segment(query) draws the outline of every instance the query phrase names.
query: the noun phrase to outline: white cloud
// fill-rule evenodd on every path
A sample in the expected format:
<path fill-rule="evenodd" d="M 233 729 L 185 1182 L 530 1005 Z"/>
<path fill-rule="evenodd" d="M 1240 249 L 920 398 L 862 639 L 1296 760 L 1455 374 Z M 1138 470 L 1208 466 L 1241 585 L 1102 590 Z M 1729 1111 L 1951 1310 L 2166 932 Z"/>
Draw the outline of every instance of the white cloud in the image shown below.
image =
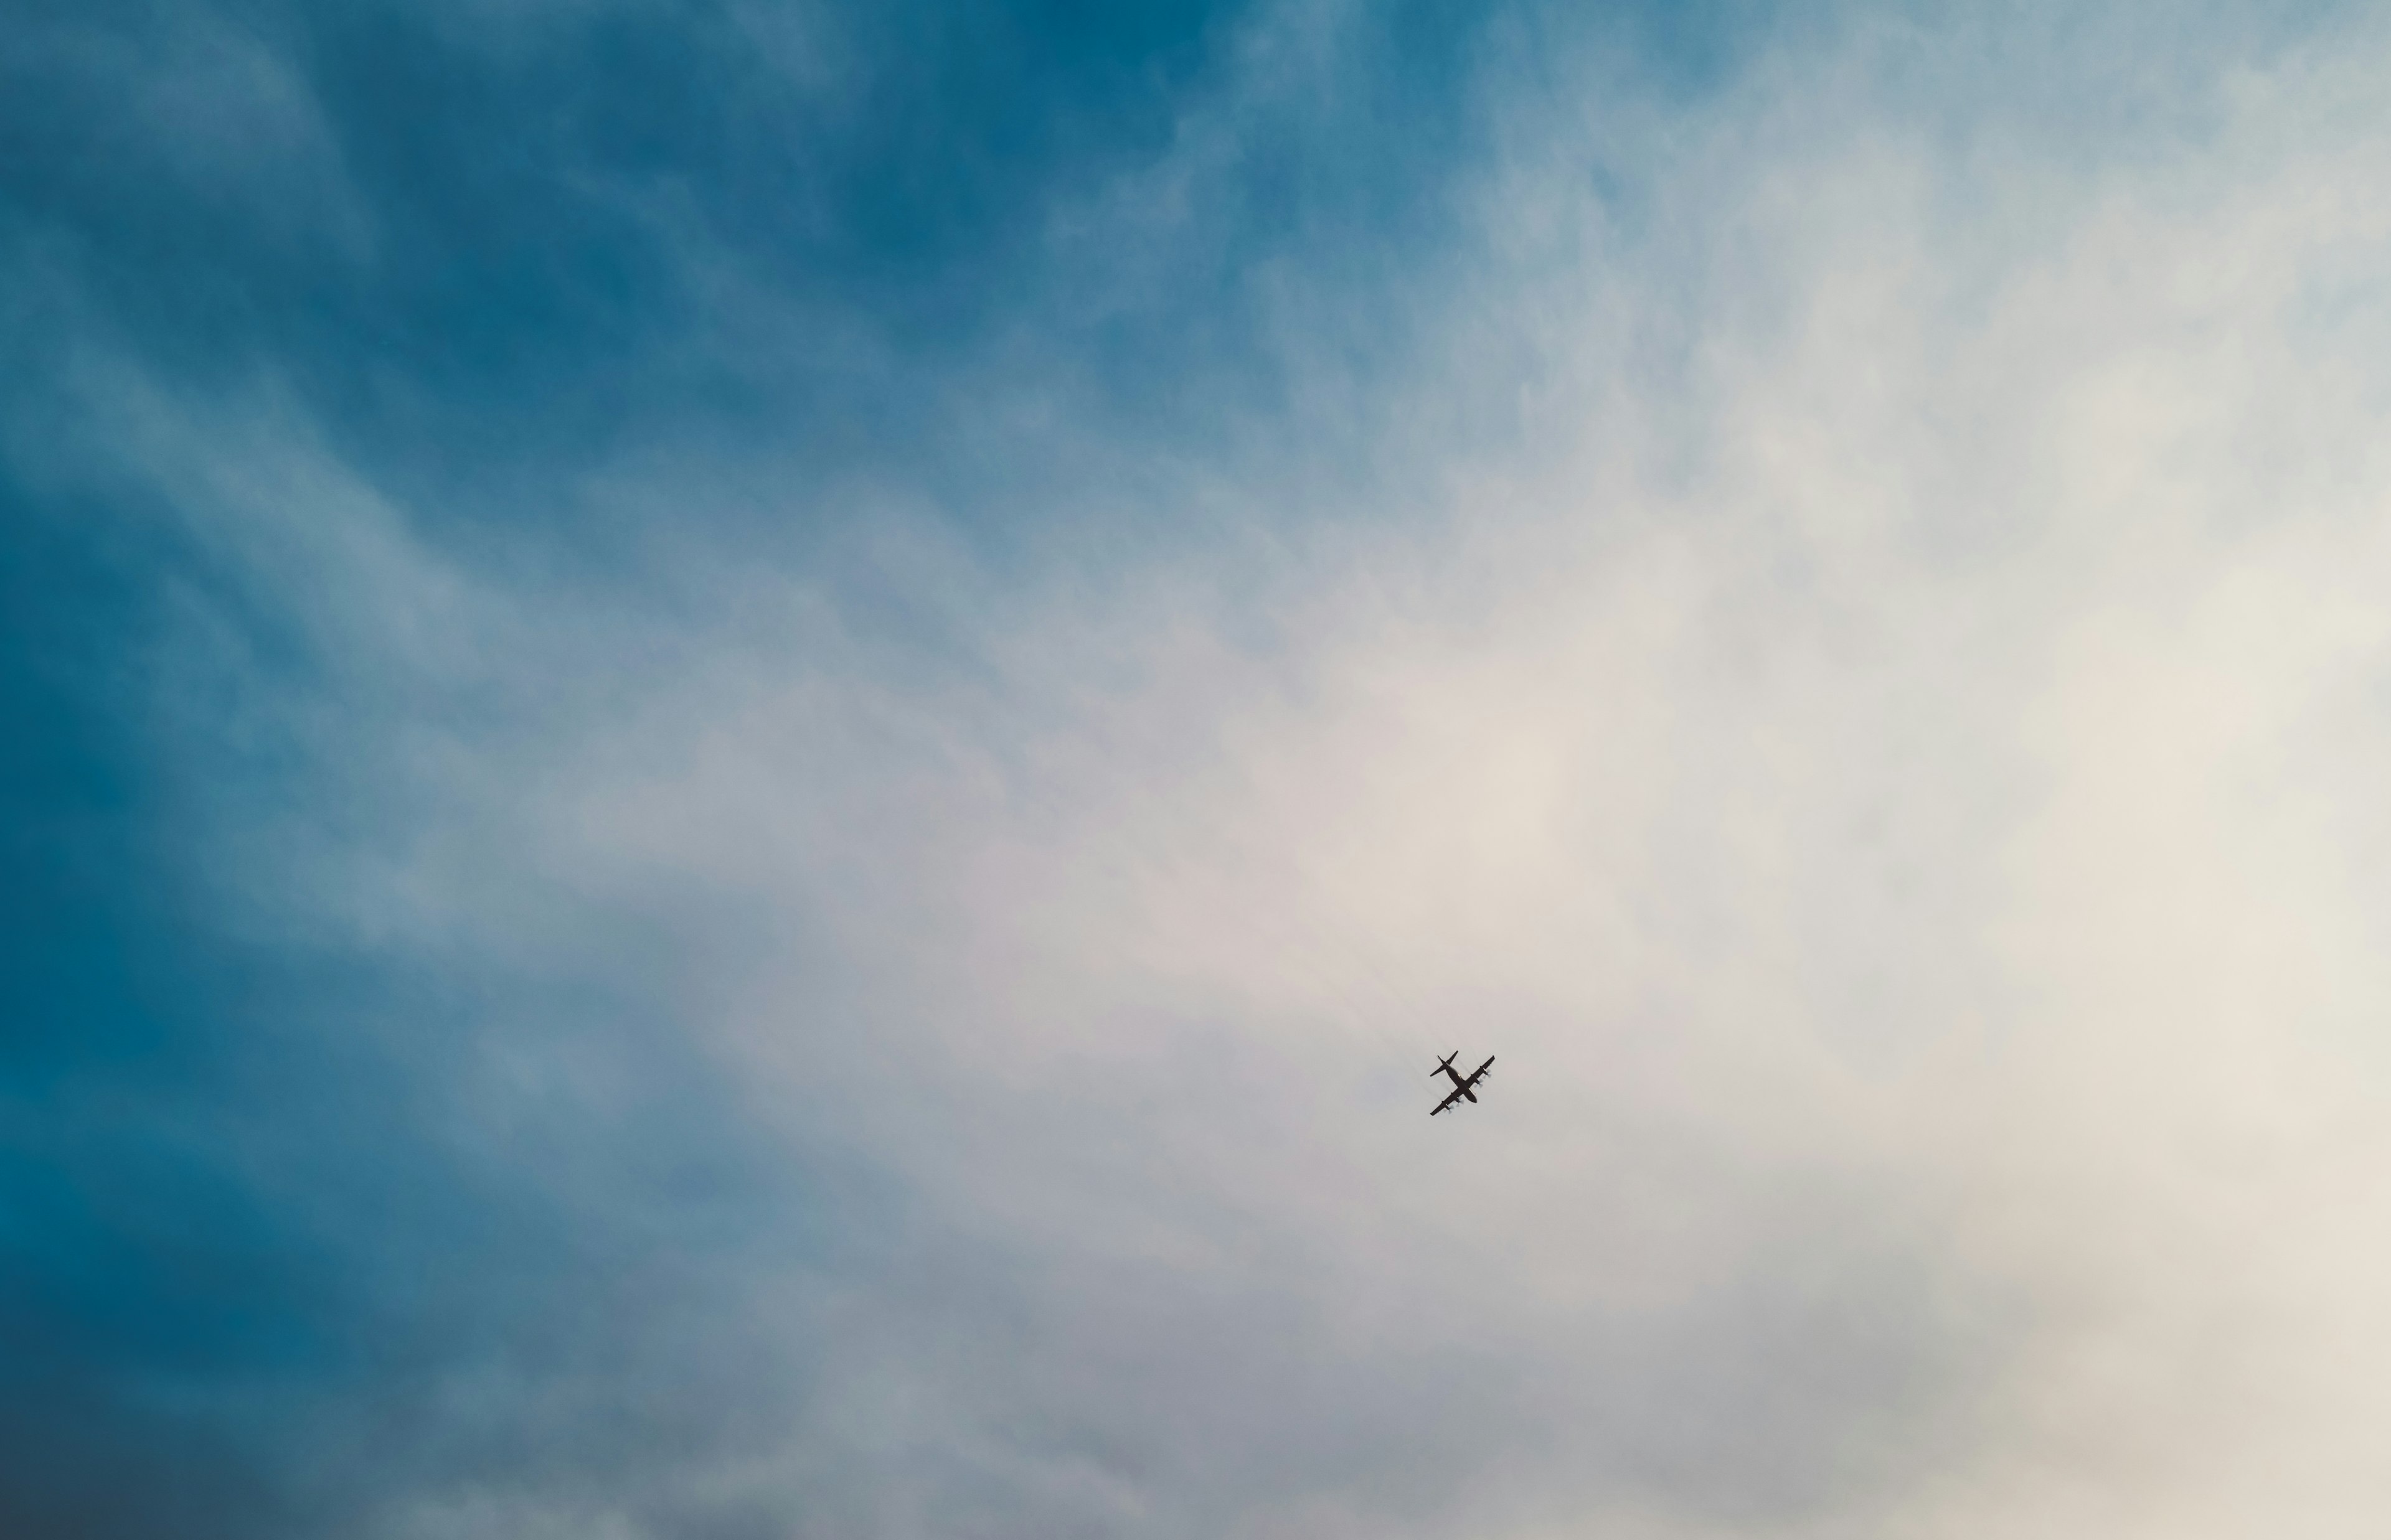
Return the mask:
<path fill-rule="evenodd" d="M 1878 41 L 1809 45 L 1698 120 L 1653 110 L 1632 133 L 1650 206 L 1634 221 L 1587 189 L 1585 121 L 1541 109 L 1506 122 L 1481 202 L 1492 224 L 1429 356 L 1382 390 L 1381 484 L 1442 509 L 1427 521 L 1282 506 L 1281 469 L 1215 464 L 1187 498 L 1248 507 L 1280 540 L 1172 552 L 1098 585 L 1063 552 L 1012 597 L 926 533 L 851 558 L 979 650 L 967 667 L 866 639 L 820 572 L 743 579 L 717 625 L 645 637 L 604 709 L 564 735 L 462 732 L 406 882 L 432 909 L 511 935 L 500 872 L 526 860 L 580 893 L 681 910 L 734 1006 L 693 1020 L 796 1148 L 869 1160 L 910 1194 L 875 1250 L 790 1324 L 825 1336 L 824 1389 L 782 1460 L 741 1471 L 849 1533 L 2095 1536 L 2372 1534 L 2391 1506 L 2368 1434 L 2385 1420 L 2385 1006 L 2387 545 L 2384 51 L 2372 32 L 2240 68 L 2176 60 L 2180 121 L 2074 145 L 2043 141 L 1999 111 L 1954 125 Z M 1486 1104 L 1429 1123 L 1430 1060 L 1501 1056 Z M 369 510 L 345 550 L 393 583 L 421 578 Z M 512 604 L 581 639 L 598 623 L 429 584 L 441 604 Z M 1915 39 L 1923 80 L 1967 69 L 1958 45 Z"/>

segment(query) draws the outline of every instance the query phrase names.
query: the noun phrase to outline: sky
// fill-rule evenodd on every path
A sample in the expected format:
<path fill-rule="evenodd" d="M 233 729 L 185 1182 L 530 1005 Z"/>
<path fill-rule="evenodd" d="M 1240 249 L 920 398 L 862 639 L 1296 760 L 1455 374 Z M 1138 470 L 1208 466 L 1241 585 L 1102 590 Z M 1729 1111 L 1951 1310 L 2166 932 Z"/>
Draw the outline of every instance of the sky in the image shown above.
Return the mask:
<path fill-rule="evenodd" d="M 630 0 L 15 0 L 0 59 L 0 1530 L 21 1536 L 508 1540 L 1405 1536 L 1413 1540 L 2336 1540 L 2391 1523 L 2391 19 L 2366 6 L 2178 4 L 792 4 Z M 1482 1101 L 1431 1122 L 1437 1059 L 1498 1057 Z"/>

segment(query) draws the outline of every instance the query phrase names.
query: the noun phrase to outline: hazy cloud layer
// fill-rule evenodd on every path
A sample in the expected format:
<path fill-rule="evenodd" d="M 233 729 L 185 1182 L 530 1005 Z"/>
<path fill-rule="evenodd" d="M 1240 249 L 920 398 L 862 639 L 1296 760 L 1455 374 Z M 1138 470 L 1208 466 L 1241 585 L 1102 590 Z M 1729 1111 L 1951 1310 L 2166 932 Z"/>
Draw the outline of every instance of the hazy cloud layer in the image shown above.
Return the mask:
<path fill-rule="evenodd" d="M 2385 841 L 2391 220 L 2390 36 L 2369 19 L 2151 8 L 1952 18 L 1892 7 L 1590 23 L 1507 6 L 1457 19 L 1318 5 L 1170 14 L 1100 34 L 1041 15 L 462 5 L 330 23 L 269 7 L 43 19 L 9 134 L 6 337 L 40 368 L 0 388 L 10 532 L 11 844 L 19 858 L 0 1322 L 33 1349 L 0 1372 L 0 1521 L 28 1533 L 359 1535 L 2159 1536 L 2372 1535 L 2391 1508 L 2369 1433 L 2386 1420 Z M 1487 1102 L 1430 1123 L 1430 1062 L 1500 1055 Z"/>

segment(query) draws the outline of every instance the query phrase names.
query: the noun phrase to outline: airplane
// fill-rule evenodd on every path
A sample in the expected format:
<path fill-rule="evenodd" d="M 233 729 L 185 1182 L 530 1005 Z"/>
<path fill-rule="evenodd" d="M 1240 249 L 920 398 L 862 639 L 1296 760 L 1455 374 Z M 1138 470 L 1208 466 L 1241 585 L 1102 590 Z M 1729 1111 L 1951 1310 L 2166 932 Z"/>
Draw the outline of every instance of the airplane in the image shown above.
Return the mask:
<path fill-rule="evenodd" d="M 1453 1059 L 1458 1055 L 1456 1051 L 1448 1054 L 1436 1069 L 1431 1071 L 1431 1078 L 1441 1072 L 1449 1078 L 1454 1087 L 1431 1112 L 1431 1117 L 1447 1110 L 1464 1098 L 1474 1104 L 1479 1099 L 1473 1088 L 1485 1080 L 1495 1058 L 1492 1056 L 1466 1079 L 1453 1067 Z"/>

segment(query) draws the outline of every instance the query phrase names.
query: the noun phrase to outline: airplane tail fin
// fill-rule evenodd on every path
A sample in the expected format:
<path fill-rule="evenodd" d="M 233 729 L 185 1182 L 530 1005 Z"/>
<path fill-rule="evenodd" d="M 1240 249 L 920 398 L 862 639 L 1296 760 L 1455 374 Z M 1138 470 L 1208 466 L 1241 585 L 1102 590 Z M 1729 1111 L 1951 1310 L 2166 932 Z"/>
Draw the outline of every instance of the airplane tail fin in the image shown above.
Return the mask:
<path fill-rule="evenodd" d="M 1452 1068 L 1453 1061 L 1457 1056 L 1458 1050 L 1454 1050 L 1444 1057 L 1438 1066 L 1429 1072 L 1432 1079 L 1440 1073 L 1447 1072 Z"/>

